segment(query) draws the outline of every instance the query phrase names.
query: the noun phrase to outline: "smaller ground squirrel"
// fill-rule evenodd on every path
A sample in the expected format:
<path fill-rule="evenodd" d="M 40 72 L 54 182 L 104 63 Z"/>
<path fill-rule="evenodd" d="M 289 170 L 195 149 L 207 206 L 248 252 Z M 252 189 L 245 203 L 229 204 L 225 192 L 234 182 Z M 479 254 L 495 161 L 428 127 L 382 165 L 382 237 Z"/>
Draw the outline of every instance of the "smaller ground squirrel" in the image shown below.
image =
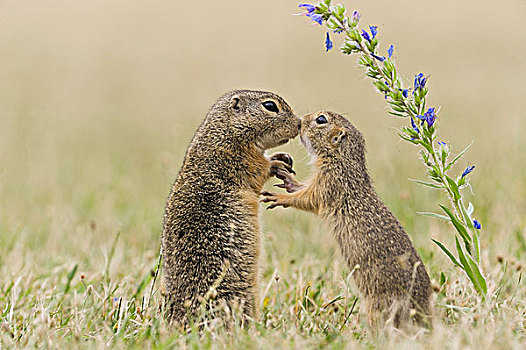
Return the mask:
<path fill-rule="evenodd" d="M 262 202 L 272 202 L 268 209 L 278 206 L 293 207 L 318 214 L 328 223 L 339 245 L 341 252 L 349 267 L 354 270 L 353 279 L 363 297 L 365 309 L 370 325 L 374 329 L 379 325 L 378 321 L 392 322 L 395 327 L 407 326 L 411 318 L 421 324 L 427 323 L 432 312 L 430 281 L 422 261 L 400 223 L 379 198 L 374 189 L 366 167 L 365 156 L 365 142 L 361 133 L 344 117 L 332 112 L 324 111 L 302 117 L 300 136 L 302 143 L 313 157 L 316 172 L 307 184 L 298 183 L 291 174 L 285 171 L 278 171 L 276 176 L 285 182 L 278 186 L 284 188 L 291 194 L 264 192 Z"/>
<path fill-rule="evenodd" d="M 279 96 L 270 92 L 238 90 L 225 94 L 211 108 L 192 140 L 186 153 L 182 167 L 169 195 L 165 212 L 162 240 L 162 249 L 165 291 L 166 316 L 174 327 L 182 328 L 193 322 L 204 312 L 219 310 L 215 315 L 225 319 L 225 325 L 229 327 L 233 309 L 240 309 L 243 321 L 258 317 L 257 279 L 260 250 L 259 212 L 259 195 L 265 182 L 273 175 L 292 172 L 292 159 L 287 154 L 278 153 L 269 158 L 264 155 L 265 150 L 285 143 L 298 134 L 300 122 L 288 104 Z"/>

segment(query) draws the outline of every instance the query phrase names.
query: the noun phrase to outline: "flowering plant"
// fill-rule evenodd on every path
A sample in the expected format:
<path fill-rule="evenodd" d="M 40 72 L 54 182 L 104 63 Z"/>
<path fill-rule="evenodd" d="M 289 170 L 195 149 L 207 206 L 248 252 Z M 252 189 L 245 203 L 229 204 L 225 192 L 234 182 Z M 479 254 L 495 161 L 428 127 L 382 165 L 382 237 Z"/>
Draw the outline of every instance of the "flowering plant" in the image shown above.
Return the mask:
<path fill-rule="evenodd" d="M 377 26 L 369 26 L 368 30 L 358 28 L 361 15 L 356 11 L 347 17 L 345 5 L 332 5 L 330 0 L 324 0 L 317 4 L 300 4 L 299 7 L 305 9 L 305 15 L 321 26 L 325 23 L 328 30 L 325 37 L 325 47 L 327 52 L 333 48 L 333 43 L 330 37 L 332 33 L 343 36 L 343 43 L 339 50 L 346 55 L 359 54 L 358 64 L 363 68 L 377 90 L 383 95 L 390 108 L 389 113 L 394 116 L 407 119 L 409 125 L 401 127 L 398 134 L 401 138 L 419 147 L 419 155 L 427 169 L 427 174 L 430 181 L 411 180 L 422 185 L 444 191 L 450 201 L 450 205 L 440 205 L 445 215 L 436 213 L 420 213 L 450 222 L 456 230 L 455 237 L 456 255 L 442 243 L 433 239 L 434 243 L 449 257 L 453 264 L 464 270 L 477 292 L 484 297 L 487 292 L 487 285 L 481 266 L 479 235 L 482 225 L 472 217 L 474 208 L 471 202 L 466 206 L 462 197 L 462 189 L 469 186 L 469 174 L 475 169 L 474 165 L 468 166 L 459 176 L 451 175 L 452 167 L 468 149 L 471 145 L 453 157 L 450 146 L 443 142 L 435 142 L 438 136 L 438 110 L 434 107 L 426 107 L 426 100 L 428 89 L 428 77 L 422 73 L 415 75 L 412 87 L 406 86 L 397 71 L 394 58 L 394 46 L 390 44 L 385 57 L 378 52 L 379 40 Z"/>

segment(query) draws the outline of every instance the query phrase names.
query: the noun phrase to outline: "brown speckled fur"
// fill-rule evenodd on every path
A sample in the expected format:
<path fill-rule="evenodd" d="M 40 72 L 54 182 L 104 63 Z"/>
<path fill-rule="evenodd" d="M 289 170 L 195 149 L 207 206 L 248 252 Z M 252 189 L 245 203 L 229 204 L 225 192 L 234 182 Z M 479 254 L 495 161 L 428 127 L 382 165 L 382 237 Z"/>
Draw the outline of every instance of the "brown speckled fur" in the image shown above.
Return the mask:
<path fill-rule="evenodd" d="M 409 237 L 399 222 L 380 199 L 374 190 L 366 168 L 365 157 L 365 142 L 361 133 L 344 117 L 332 112 L 324 111 L 303 116 L 300 135 L 302 142 L 314 158 L 315 174 L 306 184 L 299 183 L 290 174 L 285 180 L 290 194 L 265 192 L 263 202 L 272 202 L 271 207 L 280 206 L 293 207 L 318 214 L 328 223 L 339 245 L 342 255 L 351 269 L 360 266 L 353 272 L 353 279 L 363 298 L 365 308 L 370 324 L 373 328 L 378 326 L 378 321 L 390 321 L 396 327 L 407 325 L 410 318 L 420 323 L 427 323 L 432 312 L 430 281 L 424 266 Z M 323 114 L 329 122 L 319 125 L 315 119 Z"/>
<path fill-rule="evenodd" d="M 219 307 L 228 312 L 222 316 L 228 318 L 233 309 L 240 308 L 243 315 L 242 320 L 258 317 L 257 274 L 260 251 L 259 210 L 259 193 L 270 176 L 269 170 L 272 163 L 264 154 L 264 150 L 280 145 L 298 134 L 299 120 L 293 113 L 290 107 L 281 97 L 269 92 L 239 90 L 227 93 L 213 105 L 194 136 L 186 153 L 182 167 L 169 195 L 165 212 L 162 245 L 166 309 L 166 316 L 175 327 L 184 327 L 195 320 L 204 311 Z M 261 104 L 266 101 L 273 101 L 279 109 L 277 113 L 265 109 Z"/>

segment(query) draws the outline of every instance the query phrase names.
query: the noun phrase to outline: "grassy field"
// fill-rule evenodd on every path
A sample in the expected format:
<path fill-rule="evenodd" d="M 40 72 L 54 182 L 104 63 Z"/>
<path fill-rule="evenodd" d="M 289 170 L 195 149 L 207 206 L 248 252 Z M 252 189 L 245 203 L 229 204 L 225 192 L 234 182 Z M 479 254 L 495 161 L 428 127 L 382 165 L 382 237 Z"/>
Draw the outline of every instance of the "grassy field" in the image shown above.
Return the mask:
<path fill-rule="evenodd" d="M 489 282 L 489 297 L 484 302 L 476 295 L 463 272 L 455 268 L 429 239 L 434 238 L 453 246 L 453 229 L 415 212 L 436 210 L 445 197 L 407 180 L 426 177 L 414 147 L 399 140 L 395 129 L 407 122 L 387 116 L 382 96 L 375 93 L 352 58 L 323 50 L 324 31 L 291 14 L 297 12 L 297 2 L 272 0 L 265 5 L 239 0 L 224 2 L 111 1 L 3 1 L 0 6 L 0 250 L 0 348 L 276 348 L 523 349 L 526 344 L 526 285 L 523 274 L 526 263 L 526 104 L 526 45 L 526 2 L 517 0 L 495 2 L 465 1 L 420 2 L 347 1 L 347 6 L 362 11 L 362 24 L 378 24 L 383 43 L 395 43 L 398 66 L 411 84 L 413 74 L 422 71 L 430 75 L 430 104 L 443 106 L 439 118 L 441 138 L 458 151 L 474 140 L 474 145 L 456 170 L 475 163 L 472 192 L 465 195 L 475 206 L 475 216 L 481 223 L 483 268 Z M 252 330 L 235 329 L 233 337 L 211 328 L 200 334 L 170 334 L 161 316 L 161 284 L 151 277 L 157 266 L 165 201 L 191 136 L 214 100 L 226 91 L 237 88 L 265 89 L 280 93 L 300 115 L 326 107 L 344 114 L 364 133 L 368 146 L 368 164 L 378 193 L 409 232 L 435 284 L 443 271 L 449 279 L 436 295 L 435 326 L 432 332 L 370 336 L 356 294 L 346 279 L 349 273 L 328 233 L 315 216 L 284 209 L 262 212 L 264 248 L 260 282 L 262 317 Z M 293 154 L 300 179 L 309 175 L 308 157 L 297 139 L 279 149 Z"/>

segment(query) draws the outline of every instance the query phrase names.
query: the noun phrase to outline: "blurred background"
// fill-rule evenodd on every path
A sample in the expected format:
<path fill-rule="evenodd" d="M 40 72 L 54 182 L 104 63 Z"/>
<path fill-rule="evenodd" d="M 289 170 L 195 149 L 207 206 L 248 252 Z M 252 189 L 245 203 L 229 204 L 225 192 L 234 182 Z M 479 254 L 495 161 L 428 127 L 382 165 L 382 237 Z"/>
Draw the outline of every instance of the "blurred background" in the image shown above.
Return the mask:
<path fill-rule="evenodd" d="M 325 30 L 301 16 L 295 0 L 250 1 L 242 0 L 219 1 L 117 0 L 110 1 L 4 0 L 0 4 L 0 263 L 4 277 L 24 267 L 43 271 L 67 262 L 78 261 L 81 270 L 99 270 L 117 232 L 122 232 L 116 261 L 138 263 L 155 257 L 158 251 L 165 201 L 192 135 L 214 101 L 226 91 L 239 88 L 271 90 L 283 96 L 299 115 L 321 109 L 330 109 L 346 115 L 364 134 L 368 145 L 368 164 L 379 194 L 404 224 L 427 263 L 439 270 L 451 265 L 428 239 L 433 236 L 451 244 L 451 229 L 430 219 L 414 214 L 418 211 L 433 211 L 445 197 L 410 182 L 408 178 L 425 179 L 425 172 L 416 155 L 417 148 L 399 140 L 395 129 L 409 122 L 387 115 L 384 101 L 356 65 L 356 58 L 339 55 L 340 39 L 334 34 L 335 49 L 326 54 L 324 46 Z M 489 263 L 497 253 L 514 254 L 517 243 L 513 237 L 525 234 L 526 184 L 525 133 L 526 101 L 526 0 L 478 1 L 357 0 L 344 2 L 348 9 L 362 12 L 361 26 L 378 25 L 382 52 L 392 43 L 400 73 L 412 84 L 414 74 L 422 72 L 431 76 L 429 106 L 440 106 L 440 138 L 458 152 L 474 140 L 471 150 L 459 163 L 458 174 L 468 165 L 477 165 L 472 175 L 473 193 L 466 189 L 466 197 L 475 204 L 475 216 L 482 222 L 483 247 Z M 310 215 L 280 209 L 262 214 L 269 265 L 286 267 L 286 262 L 310 256 L 333 256 L 335 250 L 317 219 Z M 309 176 L 308 158 L 297 140 L 279 148 L 295 155 L 299 177 Z"/>

